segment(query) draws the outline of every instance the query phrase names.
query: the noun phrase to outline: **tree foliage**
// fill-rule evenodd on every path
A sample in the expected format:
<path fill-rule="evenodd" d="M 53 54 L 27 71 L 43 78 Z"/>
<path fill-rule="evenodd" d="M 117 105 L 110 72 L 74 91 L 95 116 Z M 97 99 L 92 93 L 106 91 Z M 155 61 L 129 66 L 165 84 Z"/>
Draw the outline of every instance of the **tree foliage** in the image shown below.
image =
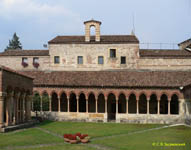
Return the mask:
<path fill-rule="evenodd" d="M 19 40 L 19 38 L 15 32 L 12 39 L 13 40 L 9 40 L 9 44 L 6 48 L 5 51 L 10 50 L 19 50 L 17 49 L 21 50 L 22 49 L 22 45 Z"/>

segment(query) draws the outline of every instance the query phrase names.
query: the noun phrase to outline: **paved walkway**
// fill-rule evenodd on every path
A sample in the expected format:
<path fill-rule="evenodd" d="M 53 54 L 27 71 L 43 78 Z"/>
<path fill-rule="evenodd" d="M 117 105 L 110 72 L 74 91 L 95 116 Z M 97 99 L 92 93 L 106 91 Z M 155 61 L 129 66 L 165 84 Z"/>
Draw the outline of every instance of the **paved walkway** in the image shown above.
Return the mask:
<path fill-rule="evenodd" d="M 91 141 L 101 140 L 104 139 L 108 139 L 110 138 L 124 136 L 129 135 L 138 134 L 151 131 L 163 129 L 171 127 L 181 126 L 183 125 L 187 127 L 191 127 L 191 126 L 183 124 L 175 124 L 171 125 L 168 125 L 160 127 L 148 129 L 137 131 L 127 133 L 123 134 L 118 134 L 110 136 L 99 137 L 91 139 Z M 3 149 L 10 150 L 14 150 L 32 148 L 37 148 L 44 147 L 55 146 L 59 145 L 70 144 L 65 142 L 64 143 L 60 143 L 46 144 L 33 145 L 25 146 L 9 146 Z M 87 150 L 89 146 L 90 147 L 94 148 L 98 150 L 111 150 L 114 148 L 110 147 L 96 144 L 87 143 L 89 144 L 82 144 L 87 147 Z M 50 134 L 50 135 L 58 137 L 63 139 L 64 138 L 60 135 L 50 131 L 43 128 L 38 127 L 34 127 L 34 128 L 38 128 L 37 129 L 42 131 L 43 132 Z M 24 130 L 19 130 L 21 131 L 16 131 L 14 132 L 19 132 Z M 7 134 L 11 134 L 13 133 L 9 133 Z M 23 129 L 26 130 L 28 129 Z"/>

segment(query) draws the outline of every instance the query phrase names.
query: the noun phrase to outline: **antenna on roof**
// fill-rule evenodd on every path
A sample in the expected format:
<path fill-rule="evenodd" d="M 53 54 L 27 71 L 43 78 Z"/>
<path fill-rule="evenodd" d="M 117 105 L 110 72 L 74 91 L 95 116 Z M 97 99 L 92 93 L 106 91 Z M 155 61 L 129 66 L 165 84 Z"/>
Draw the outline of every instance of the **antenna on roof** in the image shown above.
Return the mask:
<path fill-rule="evenodd" d="M 47 44 L 43 44 L 43 47 L 46 48 L 48 47 Z"/>
<path fill-rule="evenodd" d="M 133 24 L 133 28 L 131 34 L 131 35 L 135 35 L 135 25 L 134 21 L 135 23 L 134 18 L 134 12 L 132 15 Z"/>

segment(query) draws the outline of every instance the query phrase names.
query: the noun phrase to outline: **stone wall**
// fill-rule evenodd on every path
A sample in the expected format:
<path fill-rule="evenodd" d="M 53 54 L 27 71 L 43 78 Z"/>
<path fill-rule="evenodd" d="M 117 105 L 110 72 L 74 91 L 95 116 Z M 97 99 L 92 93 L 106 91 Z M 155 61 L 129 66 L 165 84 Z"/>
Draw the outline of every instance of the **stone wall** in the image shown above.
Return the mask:
<path fill-rule="evenodd" d="M 138 61 L 138 65 L 137 63 L 138 68 L 136 69 L 141 69 L 158 70 L 190 70 L 191 68 L 191 63 L 190 59 L 173 59 L 157 58 L 140 58 Z"/>
<path fill-rule="evenodd" d="M 5 92 L 6 92 L 7 88 L 11 88 L 13 91 L 15 88 L 19 88 L 21 90 L 29 91 L 32 95 L 33 87 L 33 80 L 27 77 L 20 75 L 7 71 L 3 71 L 2 78 L 2 91 Z"/>
<path fill-rule="evenodd" d="M 51 44 L 49 45 L 50 55 L 50 70 L 97 70 L 118 69 L 133 69 L 137 68 L 137 60 L 139 56 L 139 45 L 137 44 Z M 116 58 L 110 58 L 110 49 L 116 49 Z M 98 64 L 98 56 L 104 56 L 104 65 Z M 54 64 L 54 56 L 60 56 L 60 64 Z M 77 57 L 79 56 L 83 56 L 83 64 L 77 64 Z M 121 65 L 120 62 L 121 56 L 126 56 L 126 64 Z"/>
<path fill-rule="evenodd" d="M 0 64 L 4 66 L 8 67 L 12 69 L 21 71 L 38 70 L 48 70 L 49 68 L 49 56 L 1 56 L 0 59 Z M 34 57 L 38 57 L 39 59 L 39 64 L 40 64 L 38 69 L 36 69 L 33 65 L 33 59 Z M 23 67 L 21 63 L 22 63 L 22 58 L 24 57 L 28 58 L 28 66 L 25 68 Z"/>

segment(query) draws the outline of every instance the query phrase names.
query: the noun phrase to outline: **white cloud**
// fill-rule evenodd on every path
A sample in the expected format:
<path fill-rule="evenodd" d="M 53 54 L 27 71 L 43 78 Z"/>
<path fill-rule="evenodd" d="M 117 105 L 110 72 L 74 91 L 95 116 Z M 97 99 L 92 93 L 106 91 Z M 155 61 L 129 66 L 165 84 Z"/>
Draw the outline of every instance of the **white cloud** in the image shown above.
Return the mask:
<path fill-rule="evenodd" d="M 38 19 L 42 21 L 45 20 L 45 22 L 48 18 L 61 16 L 66 17 L 72 17 L 73 19 L 77 18 L 75 19 L 79 18 L 79 15 L 68 9 L 63 6 L 64 5 L 58 4 L 53 5 L 45 2 L 44 3 L 32 0 L 1 0 L 0 3 L 0 17 L 2 17 L 6 19 L 12 19 L 16 17 L 20 18 L 21 17 L 33 17 Z"/>

